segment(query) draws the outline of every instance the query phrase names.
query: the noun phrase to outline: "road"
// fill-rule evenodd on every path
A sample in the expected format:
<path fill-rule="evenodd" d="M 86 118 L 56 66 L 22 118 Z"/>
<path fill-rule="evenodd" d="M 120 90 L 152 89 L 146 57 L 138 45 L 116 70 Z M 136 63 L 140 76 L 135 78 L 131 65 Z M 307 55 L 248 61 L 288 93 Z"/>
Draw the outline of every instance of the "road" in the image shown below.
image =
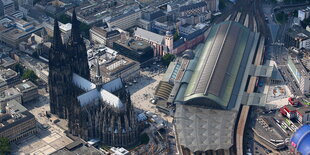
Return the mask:
<path fill-rule="evenodd" d="M 291 18 L 289 18 L 288 22 L 284 24 L 279 25 L 279 29 L 276 36 L 274 44 L 270 45 L 268 49 L 270 52 L 272 59 L 273 60 L 277 63 L 278 67 L 278 68 L 290 90 L 295 96 L 303 96 L 301 91 L 300 91 L 299 87 L 295 81 L 294 77 L 292 75 L 289 71 L 287 64 L 288 55 L 289 55 L 288 49 L 286 49 L 283 45 L 284 41 L 284 37 L 285 33 L 289 28 L 292 23 L 293 23 L 293 19 Z"/>

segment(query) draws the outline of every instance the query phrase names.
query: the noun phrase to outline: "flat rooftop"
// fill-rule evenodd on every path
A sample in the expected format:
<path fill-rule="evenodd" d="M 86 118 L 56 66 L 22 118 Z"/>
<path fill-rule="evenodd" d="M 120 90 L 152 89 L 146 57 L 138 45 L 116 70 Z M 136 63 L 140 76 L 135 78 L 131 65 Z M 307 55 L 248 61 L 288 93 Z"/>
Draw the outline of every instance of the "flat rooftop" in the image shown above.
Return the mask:
<path fill-rule="evenodd" d="M 26 82 L 22 83 L 21 83 L 15 86 L 15 87 L 18 91 L 22 92 L 30 90 L 37 89 L 38 88 L 33 82 L 29 81 Z"/>
<path fill-rule="evenodd" d="M 12 114 L 14 115 L 6 114 L 0 114 L 0 121 L 1 119 L 0 126 L 0 132 L 2 132 L 11 128 L 18 125 L 23 122 L 27 121 L 31 119 L 34 119 L 34 117 L 30 112 L 26 111 L 19 113 Z"/>
<path fill-rule="evenodd" d="M 13 70 L 9 69 L 4 69 L 6 70 L 1 70 L 0 73 L 0 77 L 5 80 L 7 80 L 17 76 L 19 74 Z"/>
<path fill-rule="evenodd" d="M 101 72 L 107 75 L 113 76 L 118 74 L 123 71 L 129 68 L 134 65 L 138 64 L 139 63 L 133 60 L 128 58 L 121 55 L 118 55 L 114 60 L 109 62 L 105 64 L 100 66 L 100 68 Z"/>
<path fill-rule="evenodd" d="M 42 29 L 44 27 L 40 26 L 34 26 L 34 29 L 31 30 L 26 32 L 17 28 L 13 28 L 4 30 L 3 35 L 4 36 L 10 37 L 10 39 L 19 39 L 26 36 L 31 34 L 37 31 Z"/>
<path fill-rule="evenodd" d="M 1 92 L 0 93 L 0 101 L 4 100 L 17 95 L 21 95 L 17 90 L 13 88 L 10 88 L 5 90 Z"/>

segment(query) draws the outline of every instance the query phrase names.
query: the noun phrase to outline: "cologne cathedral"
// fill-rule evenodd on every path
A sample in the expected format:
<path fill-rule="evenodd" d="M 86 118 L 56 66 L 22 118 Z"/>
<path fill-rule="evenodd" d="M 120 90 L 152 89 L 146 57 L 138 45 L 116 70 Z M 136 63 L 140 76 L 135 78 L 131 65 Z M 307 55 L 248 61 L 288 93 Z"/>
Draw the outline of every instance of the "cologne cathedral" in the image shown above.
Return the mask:
<path fill-rule="evenodd" d="M 68 125 L 70 133 L 85 140 L 96 139 L 100 139 L 103 144 L 113 146 L 123 146 L 121 147 L 131 146 L 137 143 L 139 138 L 139 127 L 134 109 L 131 103 L 130 94 L 126 91 L 121 78 L 118 78 L 103 84 L 98 61 L 97 63 L 95 80 L 91 81 L 86 48 L 79 31 L 79 22 L 76 17 L 75 11 L 73 11 L 72 18 L 72 23 L 71 36 L 66 46 L 62 42 L 58 22 L 55 18 L 54 29 L 54 39 L 49 54 L 49 81 L 50 105 L 51 113 L 68 120 Z"/>

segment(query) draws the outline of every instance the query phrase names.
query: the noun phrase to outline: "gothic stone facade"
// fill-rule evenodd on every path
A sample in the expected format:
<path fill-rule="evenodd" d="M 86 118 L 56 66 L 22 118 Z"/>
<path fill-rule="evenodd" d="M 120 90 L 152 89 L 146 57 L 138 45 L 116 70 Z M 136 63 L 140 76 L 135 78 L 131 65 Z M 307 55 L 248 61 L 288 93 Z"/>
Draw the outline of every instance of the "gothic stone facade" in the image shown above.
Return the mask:
<path fill-rule="evenodd" d="M 120 78 L 114 80 L 107 83 L 102 83 L 101 76 L 98 69 L 98 75 L 97 73 L 95 84 L 90 81 L 89 69 L 85 45 L 78 29 L 79 24 L 73 11 L 71 36 L 67 45 L 63 45 L 57 20 L 55 20 L 54 27 L 54 40 L 49 55 L 49 81 L 50 103 L 51 113 L 56 115 L 61 118 L 68 119 L 69 132 L 86 140 L 98 138 L 106 145 L 127 147 L 137 143 L 139 135 L 139 127 L 133 107 L 130 98 L 130 94 L 126 91 Z"/>

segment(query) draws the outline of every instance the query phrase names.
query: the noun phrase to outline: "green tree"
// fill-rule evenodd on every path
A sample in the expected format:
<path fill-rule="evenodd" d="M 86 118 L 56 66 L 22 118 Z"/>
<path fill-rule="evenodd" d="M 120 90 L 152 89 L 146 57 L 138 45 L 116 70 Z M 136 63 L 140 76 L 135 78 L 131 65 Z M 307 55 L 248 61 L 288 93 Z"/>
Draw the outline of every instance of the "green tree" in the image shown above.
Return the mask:
<path fill-rule="evenodd" d="M 65 14 L 62 14 L 60 15 L 58 20 L 62 23 L 67 24 L 65 23 L 70 23 L 71 21 L 70 17 L 69 16 Z"/>
<path fill-rule="evenodd" d="M 11 148 L 10 143 L 8 138 L 6 138 L 0 137 L 0 155 L 6 155 L 10 154 L 11 150 Z"/>
<path fill-rule="evenodd" d="M 281 11 L 281 12 L 276 14 L 276 20 L 280 23 L 282 24 L 283 23 L 287 21 L 288 20 L 288 16 L 285 12 Z"/>
<path fill-rule="evenodd" d="M 79 30 L 80 28 L 81 33 L 85 38 L 89 39 L 89 31 L 91 27 L 88 25 L 84 23 L 80 23 Z"/>
<path fill-rule="evenodd" d="M 170 62 L 174 60 L 175 56 L 171 54 L 167 53 L 169 54 L 164 55 L 162 58 L 163 65 L 167 66 L 171 63 Z"/>
<path fill-rule="evenodd" d="M 36 75 L 34 71 L 27 69 L 26 69 L 22 76 L 22 79 L 28 79 L 34 82 L 35 82 L 35 81 L 38 77 Z"/>
<path fill-rule="evenodd" d="M 35 58 L 39 58 L 39 55 L 37 51 L 36 51 L 31 55 Z"/>
<path fill-rule="evenodd" d="M 225 0 L 220 0 L 219 3 L 219 9 L 221 10 L 225 8 L 226 7 Z"/>
<path fill-rule="evenodd" d="M 180 38 L 179 34 L 176 32 L 175 31 L 173 38 L 174 41 L 181 39 Z"/>
<path fill-rule="evenodd" d="M 293 18 L 294 17 L 298 17 L 298 11 L 296 10 L 295 9 L 292 13 Z"/>
<path fill-rule="evenodd" d="M 141 144 L 148 144 L 149 140 L 149 136 L 145 133 L 140 136 L 140 140 Z"/>

